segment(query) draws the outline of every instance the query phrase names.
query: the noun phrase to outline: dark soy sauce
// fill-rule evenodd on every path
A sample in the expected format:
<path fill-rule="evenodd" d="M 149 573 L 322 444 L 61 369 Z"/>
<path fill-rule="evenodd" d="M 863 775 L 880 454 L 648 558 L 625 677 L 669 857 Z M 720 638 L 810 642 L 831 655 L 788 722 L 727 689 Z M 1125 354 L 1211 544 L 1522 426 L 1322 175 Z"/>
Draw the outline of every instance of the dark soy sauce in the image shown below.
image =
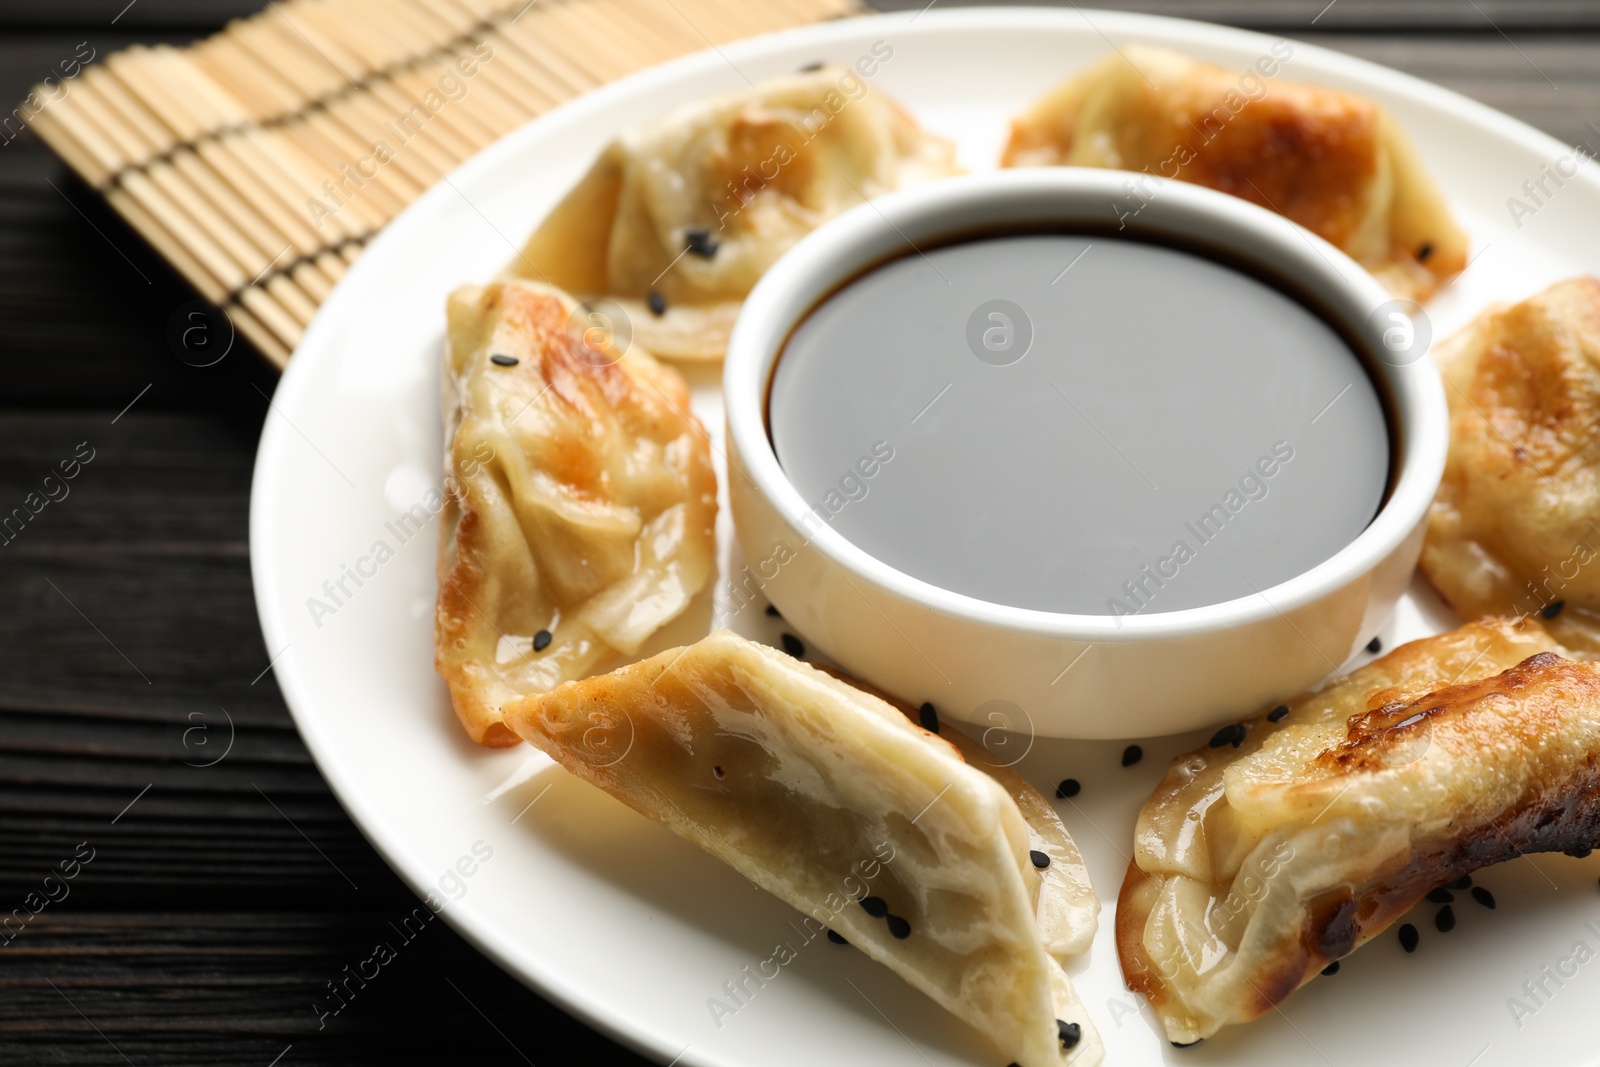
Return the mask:
<path fill-rule="evenodd" d="M 928 583 L 997 604 L 1057 612 L 1116 616 L 1165 612 L 1246 597 L 1309 570 L 1349 544 L 1371 521 L 1384 499 L 1391 459 L 1384 405 L 1363 363 L 1340 333 L 1304 304 L 1257 277 L 1182 249 L 1112 236 L 1041 234 L 986 237 L 909 254 L 872 269 L 824 299 L 795 329 L 773 372 L 768 424 L 780 465 L 810 505 L 846 538 L 885 563 Z"/>

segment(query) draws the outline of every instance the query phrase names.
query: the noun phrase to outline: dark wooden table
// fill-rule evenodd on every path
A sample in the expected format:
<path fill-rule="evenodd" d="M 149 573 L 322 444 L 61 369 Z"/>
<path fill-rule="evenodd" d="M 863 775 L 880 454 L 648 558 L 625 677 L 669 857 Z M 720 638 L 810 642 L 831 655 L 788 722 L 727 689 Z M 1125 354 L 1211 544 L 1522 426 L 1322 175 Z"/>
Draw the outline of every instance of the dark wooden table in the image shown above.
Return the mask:
<path fill-rule="evenodd" d="M 246 525 L 252 459 L 275 375 L 245 350 L 201 370 L 179 361 L 167 338 L 174 312 L 193 298 L 179 279 L 26 132 L 0 151 L 0 517 L 21 506 L 63 459 L 94 456 L 21 530 L 0 535 L 0 915 L 27 915 L 0 929 L 0 1064 L 318 1064 L 643 1062 L 552 1007 L 484 959 L 439 923 L 323 1029 L 313 1004 L 388 933 L 383 920 L 415 903 L 339 807 L 295 733 L 268 666 L 251 594 Z M 1098 4 L 1210 19 L 1306 39 L 1383 62 L 1457 89 L 1566 139 L 1600 147 L 1600 5 L 1584 0 L 1214 0 L 1117 3 Z M 0 4 L 0 99 L 9 104 L 85 40 L 101 56 L 135 42 L 191 40 L 260 5 L 248 0 L 14 0 Z M 920 7 L 925 0 L 885 0 L 881 7 Z"/>

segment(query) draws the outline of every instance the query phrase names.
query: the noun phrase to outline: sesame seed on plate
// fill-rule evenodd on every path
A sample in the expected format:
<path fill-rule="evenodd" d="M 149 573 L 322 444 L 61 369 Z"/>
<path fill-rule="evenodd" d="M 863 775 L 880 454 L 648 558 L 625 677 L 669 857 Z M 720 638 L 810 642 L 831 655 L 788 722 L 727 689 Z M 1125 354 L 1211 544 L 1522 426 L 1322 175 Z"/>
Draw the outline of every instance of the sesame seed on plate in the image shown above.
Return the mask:
<path fill-rule="evenodd" d="M 1414 924 L 1406 923 L 1399 928 L 1398 935 L 1400 943 L 1405 952 L 1410 953 L 1415 952 L 1420 942 L 1420 935 Z"/>
<path fill-rule="evenodd" d="M 1143 756 L 1143 752 L 1140 746 L 1135 744 L 1127 746 L 1123 752 L 1121 759 L 1121 763 L 1124 768 L 1139 763 Z"/>
<path fill-rule="evenodd" d="M 898 940 L 904 940 L 911 935 L 911 927 L 908 921 L 901 917 L 890 914 L 885 916 L 886 925 L 891 935 Z"/>
<path fill-rule="evenodd" d="M 827 938 L 833 943 L 839 945 L 848 946 L 849 942 L 841 935 L 829 927 L 827 931 Z"/>
<path fill-rule="evenodd" d="M 888 913 L 888 905 L 881 897 L 873 896 L 868 896 L 860 899 L 859 904 L 869 915 L 875 918 L 884 918 Z"/>
<path fill-rule="evenodd" d="M 1540 610 L 1541 617 L 1548 620 L 1553 619 L 1560 615 L 1565 606 L 1565 600 L 1556 600 L 1543 606 Z"/>
<path fill-rule="evenodd" d="M 1030 850 L 1030 859 L 1034 867 L 1041 869 L 1045 869 L 1049 867 L 1051 863 L 1051 857 L 1046 853 L 1039 850 Z"/>
<path fill-rule="evenodd" d="M 507 367 L 516 366 L 519 362 L 518 358 L 510 355 L 502 354 L 491 354 L 490 359 L 491 363 L 498 366 Z"/>
<path fill-rule="evenodd" d="M 1081 784 L 1075 779 L 1069 778 L 1061 780 L 1056 789 L 1056 794 L 1057 798 L 1066 799 L 1077 796 L 1081 790 Z"/>
<path fill-rule="evenodd" d="M 1235 748 L 1239 748 L 1246 735 L 1246 728 L 1241 724 L 1235 723 L 1220 728 L 1212 737 L 1208 746 L 1214 749 L 1229 745 Z"/>
<path fill-rule="evenodd" d="M 919 723 L 925 729 L 937 735 L 940 731 L 940 724 L 936 709 L 931 702 L 924 702 L 919 708 Z"/>
<path fill-rule="evenodd" d="M 1280 705 L 1267 715 L 1268 720 L 1272 722 L 1279 722 L 1288 715 L 1290 710 L 1287 705 Z"/>
<path fill-rule="evenodd" d="M 1495 909 L 1497 905 L 1494 897 L 1490 891 L 1484 887 L 1478 886 L 1472 888 L 1471 892 L 1474 899 L 1483 906 L 1491 910 Z"/>
<path fill-rule="evenodd" d="M 1451 904 L 1454 900 L 1454 895 L 1446 888 L 1440 887 L 1431 891 L 1426 895 L 1426 899 L 1430 902 L 1440 904 Z"/>
<path fill-rule="evenodd" d="M 1380 638 L 1375 636 L 1367 645 L 1366 649 L 1369 653 L 1374 654 L 1381 652 L 1383 646 Z"/>
<path fill-rule="evenodd" d="M 542 629 L 534 635 L 532 645 L 535 652 L 540 652 L 547 648 L 553 640 L 553 636 L 549 630 Z"/>
<path fill-rule="evenodd" d="M 1447 933 L 1454 929 L 1456 922 L 1455 914 L 1452 905 L 1446 904 L 1440 909 L 1435 918 L 1435 925 L 1439 932 Z"/>
<path fill-rule="evenodd" d="M 802 658 L 805 654 L 805 645 L 795 636 L 785 632 L 781 637 L 781 642 L 784 650 L 790 655 L 796 658 Z"/>
<path fill-rule="evenodd" d="M 1069 1050 L 1075 1047 L 1081 1039 L 1081 1028 L 1079 1024 L 1057 1019 L 1058 1036 L 1062 1050 Z"/>
<path fill-rule="evenodd" d="M 1325 976 L 1331 976 L 1338 973 L 1340 966 L 1340 962 L 1336 960 L 1329 963 L 1320 973 Z"/>

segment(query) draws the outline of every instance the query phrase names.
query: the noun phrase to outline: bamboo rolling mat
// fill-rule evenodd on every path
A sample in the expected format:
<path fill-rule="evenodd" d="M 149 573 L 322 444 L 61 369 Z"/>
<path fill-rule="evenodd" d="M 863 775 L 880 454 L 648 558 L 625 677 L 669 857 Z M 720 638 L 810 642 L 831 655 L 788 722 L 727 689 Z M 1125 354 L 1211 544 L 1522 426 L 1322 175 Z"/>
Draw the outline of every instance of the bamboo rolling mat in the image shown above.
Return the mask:
<path fill-rule="evenodd" d="M 407 204 L 463 160 L 534 116 L 605 82 L 678 56 L 736 39 L 856 12 L 854 0 L 336 0 L 284 0 L 190 47 L 136 47 L 111 55 L 56 91 L 36 90 L 48 102 L 28 120 L 39 136 L 211 302 L 223 308 L 241 334 L 279 367 L 284 366 L 317 308 L 372 236 Z"/>

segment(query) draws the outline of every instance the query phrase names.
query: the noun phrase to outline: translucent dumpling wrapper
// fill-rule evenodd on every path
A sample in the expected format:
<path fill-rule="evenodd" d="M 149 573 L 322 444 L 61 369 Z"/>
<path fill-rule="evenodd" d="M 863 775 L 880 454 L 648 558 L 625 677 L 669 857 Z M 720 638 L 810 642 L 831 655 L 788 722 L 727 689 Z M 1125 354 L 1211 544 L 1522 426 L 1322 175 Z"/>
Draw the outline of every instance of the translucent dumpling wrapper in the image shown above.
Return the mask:
<path fill-rule="evenodd" d="M 542 284 L 508 280 L 459 289 L 449 298 L 447 351 L 443 379 L 446 462 L 435 623 L 436 667 L 449 684 L 456 714 L 474 740 L 492 746 L 518 743 L 501 719 L 501 707 L 514 696 L 549 689 L 638 653 L 648 636 L 683 612 L 714 572 L 716 487 L 705 431 L 689 411 L 689 392 L 681 376 L 636 345 L 594 344 L 571 296 Z"/>
<path fill-rule="evenodd" d="M 587 300 L 605 298 L 616 306 L 601 313 L 626 319 L 634 337 L 660 356 L 685 359 L 720 359 L 743 298 L 778 257 L 823 222 L 873 197 L 957 171 L 952 143 L 924 132 L 907 112 L 855 70 L 828 65 L 676 108 L 655 121 L 624 131 L 602 153 L 585 176 L 551 212 L 507 269 L 511 274 L 556 284 Z"/>
<path fill-rule="evenodd" d="M 1080 851 L 1050 802 L 1008 764 L 995 758 L 986 748 L 953 725 L 939 722 L 937 711 L 928 706 L 935 732 L 952 746 L 967 763 L 992 777 L 1011 797 L 1029 827 L 1030 855 L 1036 851 L 1049 859 L 1039 872 L 1035 911 L 1047 951 L 1062 962 L 1089 950 L 1095 934 L 1100 906 Z M 926 717 L 923 711 L 857 679 L 825 667 L 821 669 L 857 689 L 886 701 L 911 721 L 921 724 Z"/>
<path fill-rule="evenodd" d="M 1483 618 L 1449 633 L 1405 644 L 1317 693 L 1302 696 L 1258 718 L 1220 730 L 1207 747 L 1177 758 L 1138 816 L 1133 858 L 1117 904 L 1116 940 L 1126 982 L 1150 1001 L 1172 1042 L 1190 1043 L 1268 1012 L 1326 967 L 1393 924 L 1430 891 L 1484 866 L 1531 852 L 1585 850 L 1600 841 L 1600 668 L 1568 655 L 1533 619 Z"/>
<path fill-rule="evenodd" d="M 1488 613 L 1540 613 L 1550 631 L 1567 646 L 1600 652 L 1600 377 L 1600 279 L 1581 277 L 1564 281 L 1517 304 L 1490 309 L 1435 350 L 1451 415 L 1451 437 L 1446 469 L 1431 512 L 1421 560 L 1424 573 L 1452 606 L 1467 616 Z"/>
<path fill-rule="evenodd" d="M 1147 175 L 1130 179 L 1128 199 L 1107 213 L 1113 223 L 1135 216 L 1163 179 L 1183 180 L 1231 194 L 1289 217 L 1350 255 L 1398 297 L 1422 301 L 1466 266 L 1469 242 L 1401 127 L 1388 111 L 1370 99 L 1352 93 L 1284 80 L 1279 72 L 1288 52 L 1265 53 L 1253 69 L 1229 70 L 1163 48 L 1134 44 L 1104 58 L 1044 95 L 1016 119 L 1002 160 L 1005 166 L 1066 165 L 1117 168 Z"/>
<path fill-rule="evenodd" d="M 506 724 L 571 771 L 731 865 L 755 883 L 841 935 L 987 1037 L 1003 1056 L 1023 1067 L 1090 1066 L 1102 1057 L 1099 1041 L 1061 966 L 1046 949 L 1035 910 L 1041 878 L 1030 856 L 1030 827 L 1005 787 L 967 763 L 948 742 L 914 724 L 888 703 L 769 647 L 719 631 L 699 642 L 508 706 Z"/>

